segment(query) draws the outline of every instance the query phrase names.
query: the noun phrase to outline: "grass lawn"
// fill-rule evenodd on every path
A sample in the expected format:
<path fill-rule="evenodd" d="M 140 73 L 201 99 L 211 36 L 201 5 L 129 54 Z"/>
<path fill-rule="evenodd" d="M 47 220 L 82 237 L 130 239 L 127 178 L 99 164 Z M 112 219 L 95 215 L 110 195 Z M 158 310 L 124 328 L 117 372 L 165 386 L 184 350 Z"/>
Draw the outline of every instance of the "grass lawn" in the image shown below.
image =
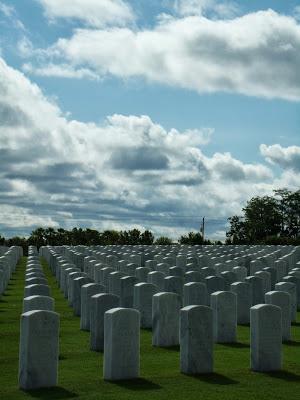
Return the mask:
<path fill-rule="evenodd" d="M 17 382 L 18 370 L 19 321 L 22 305 L 26 257 L 20 261 L 7 290 L 0 301 L 0 400 L 14 400 L 27 398 L 54 399 L 78 398 L 83 399 L 153 399 L 213 399 L 236 400 L 251 399 L 256 400 L 269 399 L 300 399 L 300 324 L 293 325 L 293 341 L 283 346 L 284 364 L 283 371 L 269 374 L 255 373 L 249 370 L 250 351 L 249 346 L 249 327 L 239 327 L 238 332 L 239 343 L 235 345 L 215 345 L 215 373 L 207 376 L 185 376 L 179 372 L 179 349 L 160 349 L 151 347 L 151 332 L 142 330 L 141 335 L 141 378 L 137 380 L 117 383 L 104 382 L 102 378 L 102 354 L 89 351 L 89 333 L 80 331 L 79 327 L 80 319 L 74 316 L 58 288 L 45 262 L 43 264 L 56 304 L 56 310 L 60 315 L 61 326 L 60 335 L 59 387 L 28 392 L 19 391 Z"/>

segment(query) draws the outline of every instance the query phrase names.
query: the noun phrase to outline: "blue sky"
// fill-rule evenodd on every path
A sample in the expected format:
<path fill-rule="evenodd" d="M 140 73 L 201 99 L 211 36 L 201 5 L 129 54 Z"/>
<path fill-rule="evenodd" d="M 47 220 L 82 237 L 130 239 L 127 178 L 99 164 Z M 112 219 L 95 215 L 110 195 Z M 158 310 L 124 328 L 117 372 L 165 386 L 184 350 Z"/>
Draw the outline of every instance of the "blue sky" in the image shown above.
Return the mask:
<path fill-rule="evenodd" d="M 240 211 L 245 202 L 254 195 L 269 194 L 278 187 L 299 188 L 300 154 L 300 24 L 300 1 L 247 1 L 191 0 L 140 1 L 106 0 L 0 0 L 0 150 L 1 154 L 0 233 L 10 236 L 14 234 L 27 234 L 38 225 L 127 229 L 134 226 L 175 237 L 186 231 L 197 228 L 202 215 L 206 215 L 208 234 L 213 238 L 224 238 L 227 217 Z"/>

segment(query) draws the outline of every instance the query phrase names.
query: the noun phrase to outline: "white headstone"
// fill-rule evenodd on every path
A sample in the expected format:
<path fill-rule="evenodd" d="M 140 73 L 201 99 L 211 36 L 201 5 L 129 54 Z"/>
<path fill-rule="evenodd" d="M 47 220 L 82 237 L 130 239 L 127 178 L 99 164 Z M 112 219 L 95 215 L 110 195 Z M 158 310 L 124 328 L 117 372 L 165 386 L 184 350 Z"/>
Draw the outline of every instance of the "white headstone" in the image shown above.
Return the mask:
<path fill-rule="evenodd" d="M 20 339 L 19 366 L 19 388 L 27 390 L 56 386 L 58 378 L 59 335 L 59 315 L 51 311 L 34 310 L 21 314 Z"/>
<path fill-rule="evenodd" d="M 281 314 L 281 309 L 275 305 L 265 304 L 261 304 L 252 307 L 250 311 L 251 320 L 250 325 L 250 329 L 251 337 L 250 341 L 251 351 L 251 369 L 255 371 L 263 372 L 280 370 L 282 365 L 282 337 Z"/>
<path fill-rule="evenodd" d="M 103 375 L 105 380 L 125 380 L 138 378 L 140 371 L 140 316 L 138 311 L 133 309 L 115 308 L 105 312 L 104 323 L 105 328 L 104 337 L 104 356 Z"/>
<path fill-rule="evenodd" d="M 213 369 L 213 314 L 211 308 L 204 306 L 191 305 L 183 308 L 180 311 L 180 368 L 182 373 L 195 375 L 194 374 L 212 373 Z"/>

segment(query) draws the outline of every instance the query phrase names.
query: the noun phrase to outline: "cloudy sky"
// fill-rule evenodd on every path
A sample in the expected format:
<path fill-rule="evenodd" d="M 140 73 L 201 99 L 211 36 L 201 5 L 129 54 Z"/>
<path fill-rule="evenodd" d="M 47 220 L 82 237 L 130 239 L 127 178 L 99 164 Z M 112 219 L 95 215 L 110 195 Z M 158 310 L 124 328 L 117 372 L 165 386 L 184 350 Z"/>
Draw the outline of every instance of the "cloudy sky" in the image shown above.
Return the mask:
<path fill-rule="evenodd" d="M 249 1 L 187 0 L 0 0 L 0 234 L 8 236 L 29 234 L 36 226 L 46 226 L 71 228 L 77 226 L 99 229 L 150 229 L 157 235 L 165 234 L 174 237 L 199 227 L 202 216 L 206 217 L 207 235 L 212 238 L 224 238 L 228 216 L 240 213 L 244 203 L 254 195 L 271 194 L 273 189 L 285 187 L 295 190 L 300 188 L 300 6 L 298 0 L 255 0 Z"/>

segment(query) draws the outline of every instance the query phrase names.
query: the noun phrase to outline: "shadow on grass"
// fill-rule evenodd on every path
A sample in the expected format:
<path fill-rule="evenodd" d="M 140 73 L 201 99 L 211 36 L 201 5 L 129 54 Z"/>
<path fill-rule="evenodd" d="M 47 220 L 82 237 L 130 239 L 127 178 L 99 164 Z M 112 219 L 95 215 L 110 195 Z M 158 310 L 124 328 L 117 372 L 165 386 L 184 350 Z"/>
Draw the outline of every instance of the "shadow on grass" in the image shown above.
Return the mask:
<path fill-rule="evenodd" d="M 289 342 L 284 342 L 283 344 L 289 347 L 300 347 L 300 342 L 294 341 L 287 341 Z"/>
<path fill-rule="evenodd" d="M 227 377 L 221 374 L 215 373 L 208 373 L 210 374 L 192 375 L 188 375 L 198 380 L 208 383 L 220 385 L 227 385 L 238 384 L 239 382 L 230 378 Z"/>
<path fill-rule="evenodd" d="M 291 372 L 282 370 L 283 371 L 278 371 L 263 373 L 273 378 L 280 379 L 285 381 L 294 382 L 300 382 L 300 375 L 295 374 Z"/>
<path fill-rule="evenodd" d="M 298 326 L 299 327 L 300 326 L 300 322 L 292 322 L 291 325 L 297 327 Z"/>
<path fill-rule="evenodd" d="M 236 342 L 237 343 L 218 343 L 221 345 L 226 347 L 235 348 L 250 348 L 250 345 L 248 344 Z"/>
<path fill-rule="evenodd" d="M 175 346 L 165 347 L 160 347 L 158 348 L 171 351 L 175 351 L 179 352 L 180 350 L 180 345 L 173 345 Z"/>
<path fill-rule="evenodd" d="M 75 393 L 71 392 L 61 387 L 55 387 L 51 388 L 46 388 L 33 390 L 23 391 L 24 393 L 28 394 L 32 397 L 35 398 L 39 398 L 44 400 L 67 399 L 78 397 L 79 396 Z"/>
<path fill-rule="evenodd" d="M 119 387 L 133 391 L 145 391 L 158 390 L 162 388 L 161 386 L 143 378 L 139 378 L 130 380 L 110 381 L 105 381 L 109 384 L 114 385 L 120 386 Z"/>
<path fill-rule="evenodd" d="M 142 328 L 142 332 L 143 331 L 151 333 L 152 332 L 152 328 Z"/>

